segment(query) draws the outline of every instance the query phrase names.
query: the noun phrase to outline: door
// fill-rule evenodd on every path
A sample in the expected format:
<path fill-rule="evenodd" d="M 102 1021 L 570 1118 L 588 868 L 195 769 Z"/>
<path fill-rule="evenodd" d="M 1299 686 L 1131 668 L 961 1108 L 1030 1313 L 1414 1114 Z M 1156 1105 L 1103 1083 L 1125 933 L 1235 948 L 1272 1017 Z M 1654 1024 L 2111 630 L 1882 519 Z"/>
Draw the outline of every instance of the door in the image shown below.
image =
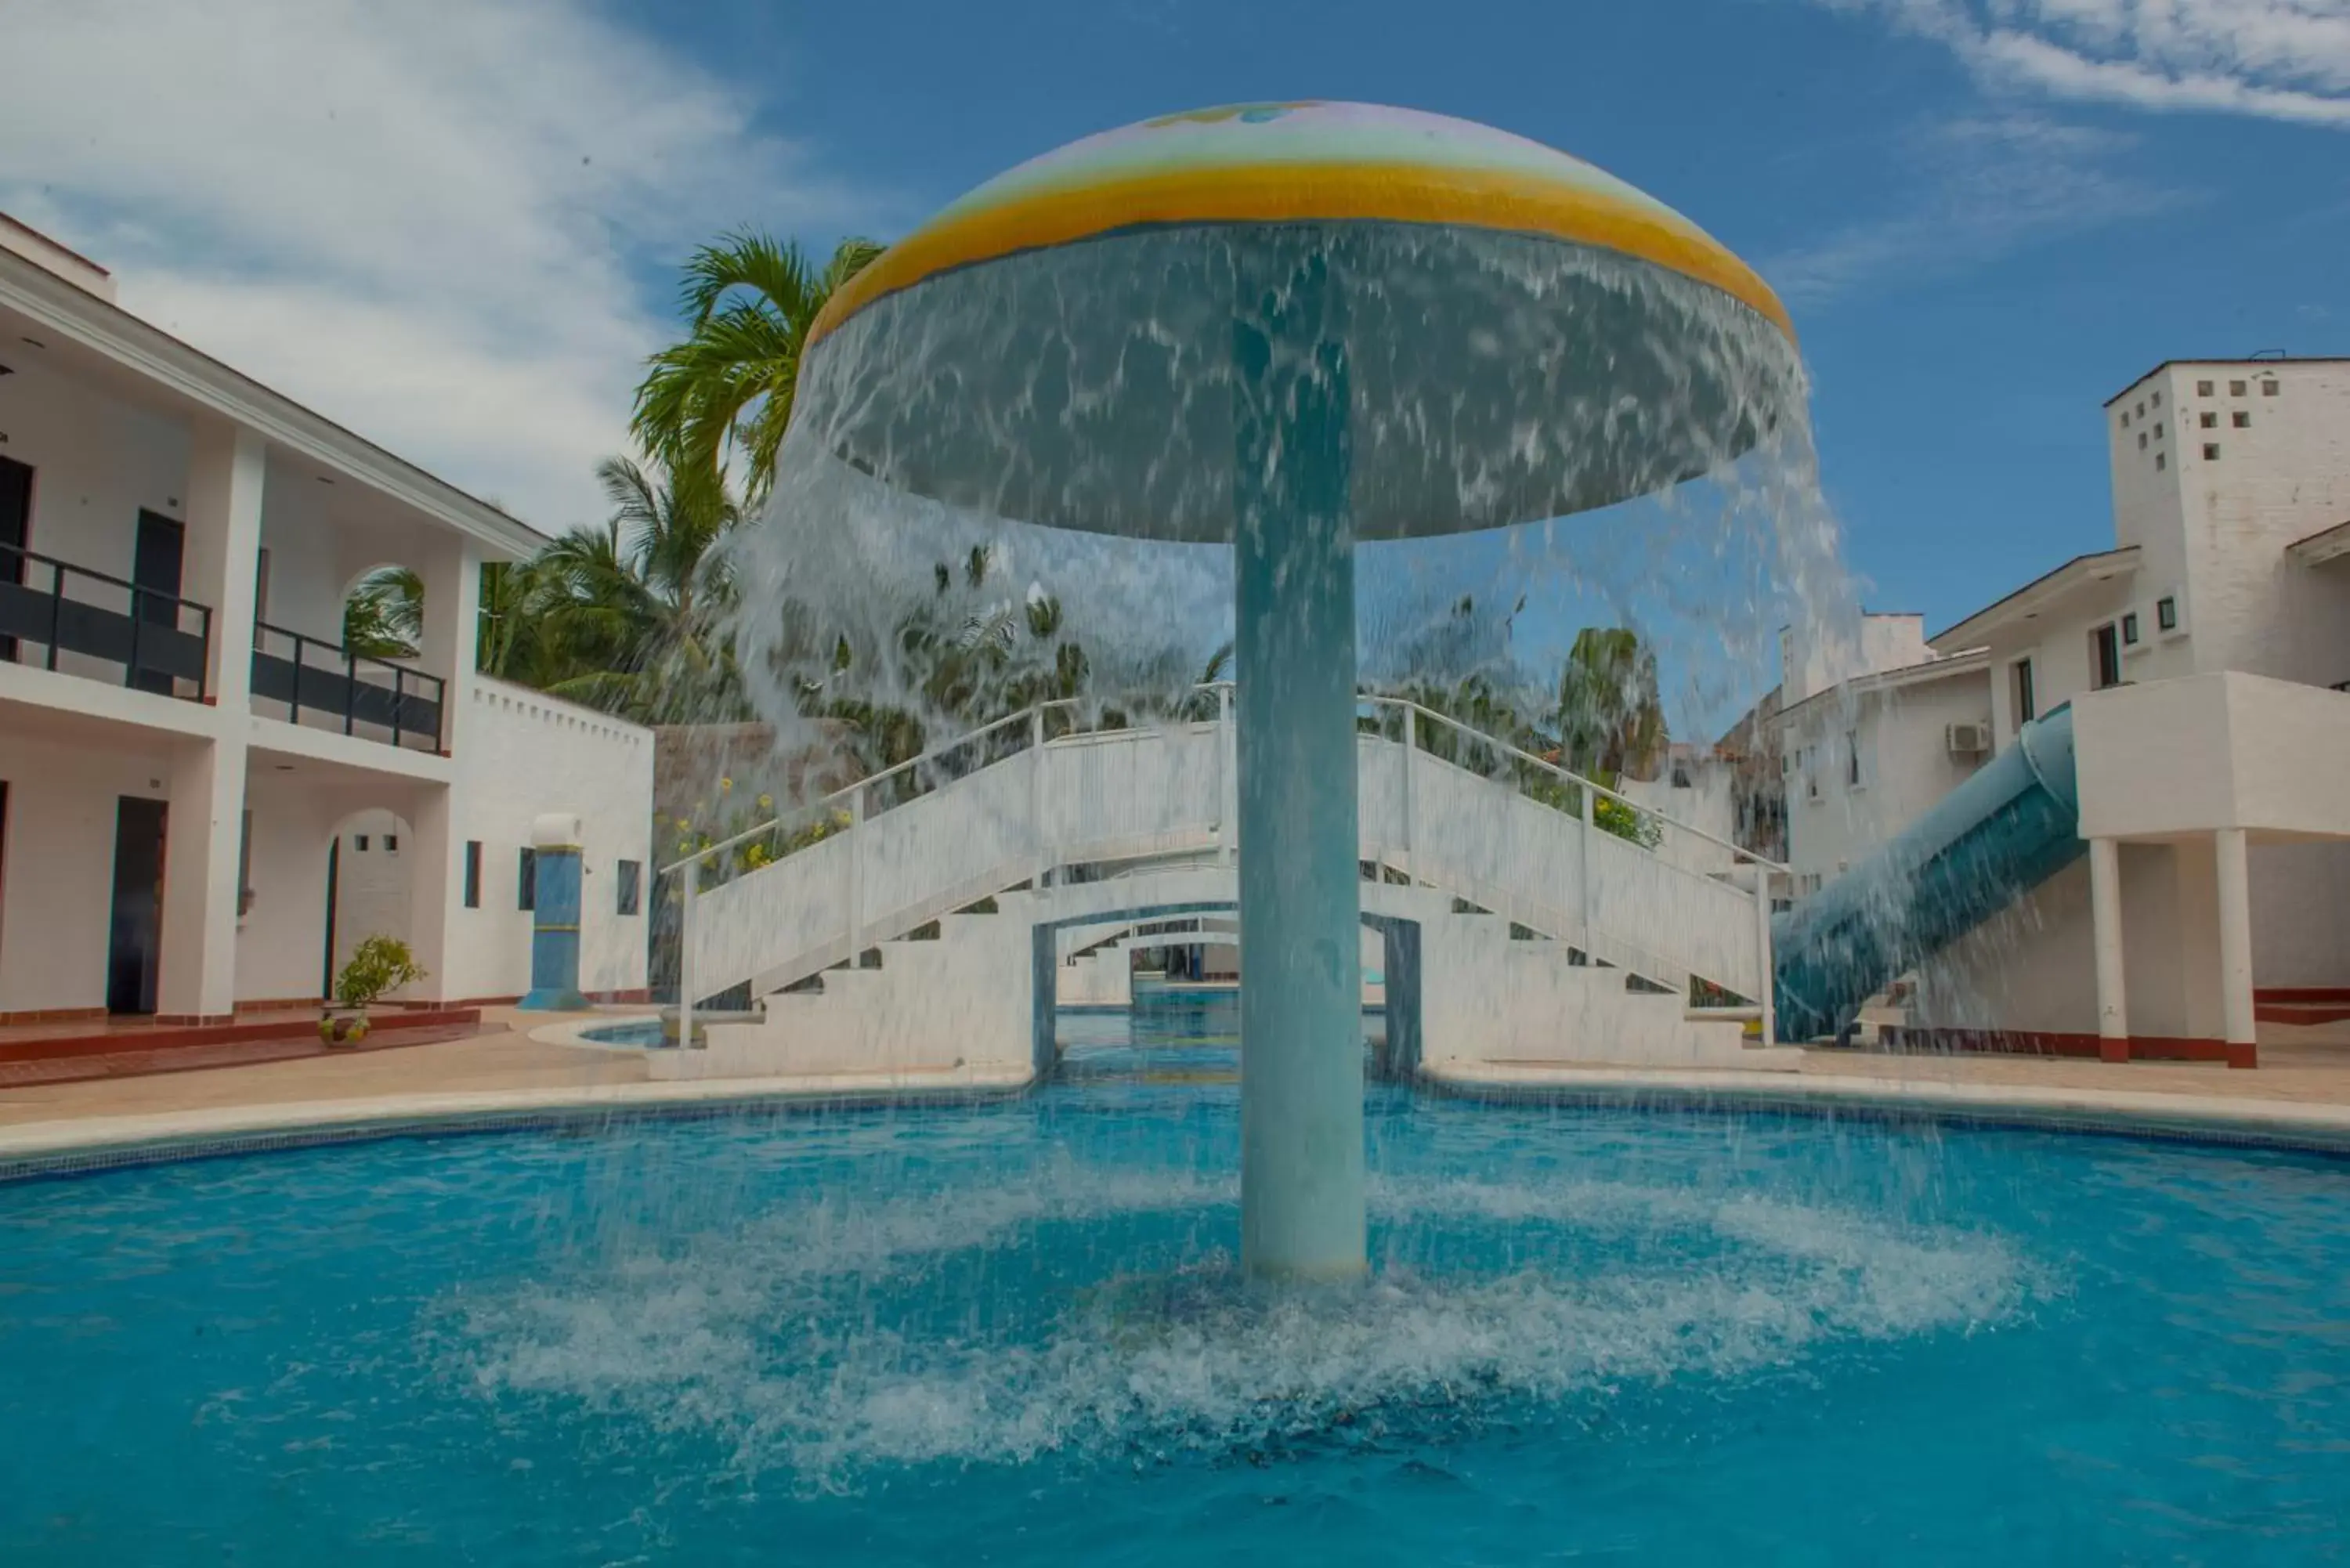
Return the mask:
<path fill-rule="evenodd" d="M 144 623 L 170 628 L 178 625 L 179 606 L 176 601 L 182 588 L 184 544 L 184 526 L 177 521 L 143 509 L 139 515 L 131 579 L 138 587 L 153 592 L 135 595 L 134 617 Z M 133 669 L 130 682 L 140 689 L 167 695 L 173 693 L 172 677 L 161 670 Z"/>
<path fill-rule="evenodd" d="M 107 1008 L 112 1013 L 153 1013 L 157 1003 L 167 803 L 127 795 L 119 799 L 107 990 Z"/>
<path fill-rule="evenodd" d="M 0 456 L 0 584 L 22 586 L 26 580 L 26 564 L 21 556 L 14 553 L 28 547 L 33 468 L 16 461 Z M 0 635 L 0 660 L 13 661 L 17 656 L 17 639 L 13 636 Z"/>

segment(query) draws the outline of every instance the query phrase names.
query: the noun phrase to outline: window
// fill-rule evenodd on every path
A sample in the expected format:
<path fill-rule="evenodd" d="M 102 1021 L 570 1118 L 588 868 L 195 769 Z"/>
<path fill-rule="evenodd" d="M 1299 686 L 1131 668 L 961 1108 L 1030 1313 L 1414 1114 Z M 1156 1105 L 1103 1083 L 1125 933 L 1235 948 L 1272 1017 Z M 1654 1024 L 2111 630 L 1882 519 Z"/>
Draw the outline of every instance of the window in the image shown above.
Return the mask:
<path fill-rule="evenodd" d="M 2218 415 L 2216 411 L 2206 410 L 2199 415 L 2199 423 L 2201 429 L 2216 429 L 2218 425 Z"/>
<path fill-rule="evenodd" d="M 2149 400 L 2151 406 L 2158 409 L 2161 406 L 2162 399 L 2161 392 L 2158 390 L 2151 394 Z"/>
<path fill-rule="evenodd" d="M 266 547 L 257 549 L 255 604 L 255 616 L 256 619 L 267 619 L 270 580 L 271 553 Z"/>
<path fill-rule="evenodd" d="M 526 911 L 536 911 L 536 851 L 529 846 L 519 850 L 517 889 L 517 909 Z"/>
<path fill-rule="evenodd" d="M 2158 452 L 2155 455 L 2155 466 L 2158 472 L 2165 471 L 2167 467 L 2167 453 Z"/>
<path fill-rule="evenodd" d="M 2143 452 L 2147 447 L 2147 436 L 2146 432 L 2141 431 L 2137 437 L 2137 448 Z"/>
<path fill-rule="evenodd" d="M 2158 441 L 2162 439 L 2164 435 L 2164 425 L 2158 421 L 2153 432 L 2154 436 Z"/>
<path fill-rule="evenodd" d="M 2156 608 L 2158 629 L 2166 632 L 2176 630 L 2178 624 L 2178 610 L 2175 597 L 2167 596 L 2158 599 Z"/>
<path fill-rule="evenodd" d="M 469 909 L 479 909 L 481 891 L 482 846 L 481 841 L 466 841 L 464 854 L 463 907 Z"/>
<path fill-rule="evenodd" d="M 2139 618 L 2136 612 L 2130 612 L 2124 615 L 2121 621 L 2121 640 L 2126 647 L 2137 646 L 2141 641 Z"/>
<path fill-rule="evenodd" d="M 2246 381 L 2240 379 L 2230 380 L 2229 387 L 2230 395 L 2241 397 L 2247 394 L 2247 385 Z"/>
<path fill-rule="evenodd" d="M 238 912 L 240 917 L 248 912 L 254 901 L 252 879 L 252 844 L 253 813 L 249 808 L 242 813 L 238 864 L 238 888 L 239 893 Z"/>
<path fill-rule="evenodd" d="M 358 852 L 364 853 L 369 851 L 370 839 L 369 835 L 359 834 L 353 836 L 354 848 Z"/>
<path fill-rule="evenodd" d="M 2263 379 L 2261 389 L 2263 397 L 2273 397 L 2278 395 L 2280 390 L 2280 383 L 2273 379 Z"/>
<path fill-rule="evenodd" d="M 2220 457 L 2220 447 L 2218 443 L 2210 442 L 2205 442 L 2202 448 L 2203 458 L 2207 461 L 2218 461 Z"/>
<path fill-rule="evenodd" d="M 2125 430 L 2129 426 L 2130 415 L 2126 410 L 2120 416 L 2120 425 Z"/>
<path fill-rule="evenodd" d="M 2206 397 L 2213 396 L 2215 392 L 2215 384 L 2212 380 L 2203 379 L 2196 383 L 2197 395 Z"/>
<path fill-rule="evenodd" d="M 2235 410 L 2231 417 L 2232 427 L 2238 429 L 2247 429 L 2251 427 L 2252 418 L 2248 410 Z"/>
<path fill-rule="evenodd" d="M 2109 689 L 2121 683 L 2118 630 L 2114 623 L 2108 623 L 2090 632 L 2095 687 L 2099 690 Z"/>
<path fill-rule="evenodd" d="M 383 839 L 383 848 L 386 853 L 397 853 L 399 849 L 399 839 L 397 835 L 386 834 Z"/>
<path fill-rule="evenodd" d="M 2145 417 L 2147 410 L 2147 404 L 2141 400 L 2136 406 L 2135 413 L 2141 419 Z"/>
<path fill-rule="evenodd" d="M 2015 662 L 2012 668 L 2014 705 L 2019 726 L 2037 717 L 2033 661 L 2028 658 Z"/>
<path fill-rule="evenodd" d="M 1861 760 L 1856 732 L 1848 732 L 1846 737 L 1846 788 L 1858 788 L 1861 784 Z"/>
<path fill-rule="evenodd" d="M 618 913 L 622 916 L 634 916 L 639 914 L 640 899 L 641 863 L 623 858 L 618 862 Z"/>

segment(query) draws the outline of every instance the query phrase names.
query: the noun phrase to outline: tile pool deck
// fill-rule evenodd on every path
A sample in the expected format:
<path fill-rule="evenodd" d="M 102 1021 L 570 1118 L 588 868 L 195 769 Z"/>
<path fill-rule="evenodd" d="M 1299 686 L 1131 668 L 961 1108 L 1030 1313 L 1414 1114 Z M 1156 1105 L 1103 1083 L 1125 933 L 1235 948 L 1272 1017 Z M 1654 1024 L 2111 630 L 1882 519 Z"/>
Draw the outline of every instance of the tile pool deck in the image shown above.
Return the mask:
<path fill-rule="evenodd" d="M 479 1035 L 399 1048 L 129 1078 L 0 1087 L 0 1164 L 84 1150 L 283 1133 L 324 1126 L 354 1133 L 378 1124 L 410 1126 L 504 1116 L 672 1109 L 751 1099 L 914 1097 L 1010 1092 L 1022 1086 L 1016 1075 L 977 1076 L 953 1068 L 823 1078 L 652 1083 L 643 1055 L 626 1050 L 552 1044 L 531 1036 L 615 1016 L 485 1011 Z M 1507 1096 L 1725 1097 L 1875 1106 L 1971 1116 L 2024 1111 L 2068 1120 L 2264 1129 L 2350 1149 L 2350 1023 L 2262 1025 L 2261 1068 L 2235 1073 L 2215 1064 L 2124 1064 L 2015 1057 L 1894 1055 L 1805 1050 L 1792 1072 L 1684 1072 L 1593 1066 L 1534 1068 L 1496 1064 L 1442 1085 L 1452 1092 Z"/>

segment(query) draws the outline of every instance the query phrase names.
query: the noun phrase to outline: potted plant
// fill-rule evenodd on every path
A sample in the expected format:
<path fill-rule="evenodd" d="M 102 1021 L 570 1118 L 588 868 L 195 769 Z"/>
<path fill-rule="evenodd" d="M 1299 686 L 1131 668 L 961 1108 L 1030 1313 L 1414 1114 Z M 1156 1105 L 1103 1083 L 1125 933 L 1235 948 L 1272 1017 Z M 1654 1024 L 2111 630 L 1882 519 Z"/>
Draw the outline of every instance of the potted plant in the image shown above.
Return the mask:
<path fill-rule="evenodd" d="M 358 1044 L 369 1031 L 368 1009 L 387 992 L 427 977 L 406 943 L 391 936 L 375 935 L 361 941 L 336 980 L 333 1003 L 322 1017 L 319 1027 L 321 1042 L 328 1044 Z"/>

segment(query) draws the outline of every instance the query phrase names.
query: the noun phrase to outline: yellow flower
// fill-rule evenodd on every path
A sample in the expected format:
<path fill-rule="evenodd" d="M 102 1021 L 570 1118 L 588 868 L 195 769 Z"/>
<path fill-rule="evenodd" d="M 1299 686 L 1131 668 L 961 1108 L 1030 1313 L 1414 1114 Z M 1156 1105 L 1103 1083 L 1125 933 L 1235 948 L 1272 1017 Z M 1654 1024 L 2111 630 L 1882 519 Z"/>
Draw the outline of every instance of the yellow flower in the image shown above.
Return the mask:
<path fill-rule="evenodd" d="M 691 853 L 693 848 L 692 843 L 689 840 L 680 840 L 677 848 L 677 853 L 683 855 Z"/>
<path fill-rule="evenodd" d="M 676 826 L 680 831 L 689 830 L 691 826 L 690 819 L 679 816 L 676 820 Z"/>
<path fill-rule="evenodd" d="M 719 783 L 722 793 L 731 792 L 733 783 L 731 777 L 721 776 Z"/>
<path fill-rule="evenodd" d="M 761 810 L 772 810 L 774 803 L 772 795 L 765 794 L 762 794 L 757 798 L 756 804 Z"/>

